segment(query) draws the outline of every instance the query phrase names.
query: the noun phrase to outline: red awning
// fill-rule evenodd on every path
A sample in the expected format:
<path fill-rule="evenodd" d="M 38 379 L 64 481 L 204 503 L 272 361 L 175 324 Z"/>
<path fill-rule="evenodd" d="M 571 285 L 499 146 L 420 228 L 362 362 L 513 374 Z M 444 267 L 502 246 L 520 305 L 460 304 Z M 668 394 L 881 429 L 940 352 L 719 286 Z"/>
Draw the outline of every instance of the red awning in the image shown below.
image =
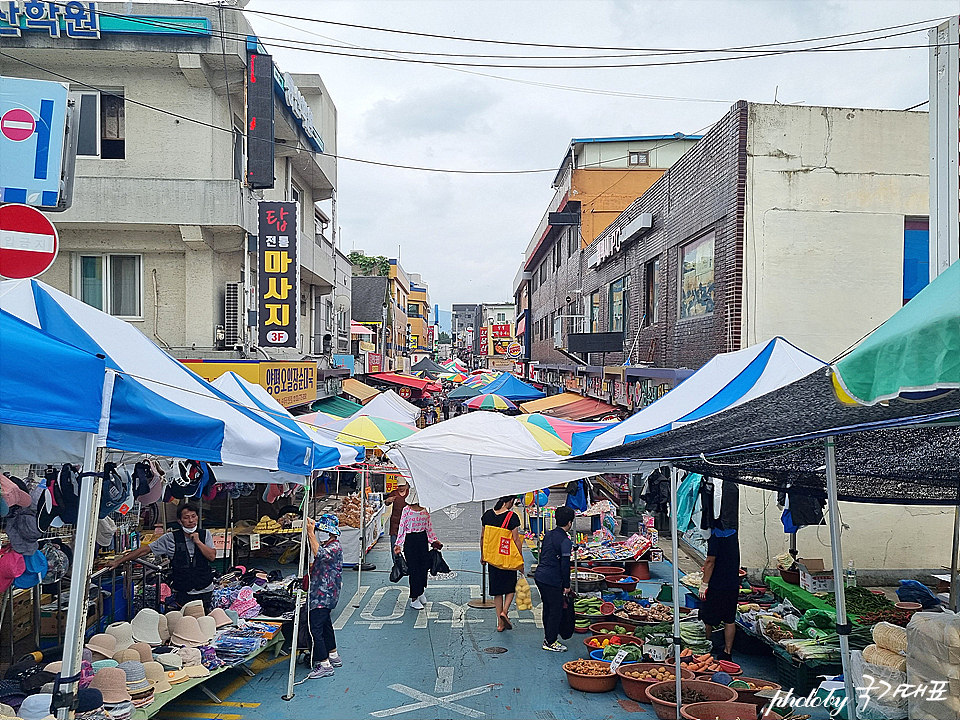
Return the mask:
<path fill-rule="evenodd" d="M 597 418 L 609 414 L 618 414 L 620 410 L 617 406 L 592 398 L 583 398 L 583 399 L 541 411 L 544 414 L 563 419 L 578 421 Z"/>
<path fill-rule="evenodd" d="M 443 389 L 439 385 L 428 379 L 424 379 L 402 374 L 390 373 L 376 373 L 368 376 L 369 379 L 377 380 L 391 384 L 408 387 L 419 390 L 433 391 Z"/>

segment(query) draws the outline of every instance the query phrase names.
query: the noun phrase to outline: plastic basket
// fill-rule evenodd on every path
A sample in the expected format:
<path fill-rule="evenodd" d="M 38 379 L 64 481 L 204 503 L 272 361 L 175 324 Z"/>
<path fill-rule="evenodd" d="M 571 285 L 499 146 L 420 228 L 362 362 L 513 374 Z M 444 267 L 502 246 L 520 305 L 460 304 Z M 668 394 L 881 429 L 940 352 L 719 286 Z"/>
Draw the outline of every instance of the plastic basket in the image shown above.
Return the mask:
<path fill-rule="evenodd" d="M 811 690 L 815 690 L 820 684 L 822 675 L 833 676 L 842 673 L 842 664 L 823 664 L 813 668 L 776 651 L 775 655 L 776 659 L 778 682 L 784 690 L 792 688 L 795 695 L 807 695 Z"/>

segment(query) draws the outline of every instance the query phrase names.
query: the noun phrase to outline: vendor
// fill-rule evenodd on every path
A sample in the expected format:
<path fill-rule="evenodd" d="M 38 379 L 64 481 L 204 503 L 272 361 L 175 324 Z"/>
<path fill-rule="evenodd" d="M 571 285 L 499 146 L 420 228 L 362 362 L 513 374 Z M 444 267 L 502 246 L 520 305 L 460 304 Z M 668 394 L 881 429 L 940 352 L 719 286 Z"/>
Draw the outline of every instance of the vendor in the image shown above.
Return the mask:
<path fill-rule="evenodd" d="M 397 481 L 397 487 L 384 498 L 384 504 L 391 504 L 391 513 L 389 526 L 390 546 L 392 548 L 396 546 L 399 526 L 404 507 L 408 504 L 406 500 L 409 492 L 409 486 L 405 478 L 399 477 Z"/>
<path fill-rule="evenodd" d="M 740 552 L 737 532 L 739 497 L 737 485 L 731 482 L 722 482 L 722 490 L 711 483 L 709 488 L 704 488 L 710 501 L 704 505 L 708 508 L 719 508 L 718 514 L 704 512 L 702 523 L 708 525 L 710 536 L 707 542 L 707 557 L 703 569 L 703 575 L 699 593 L 702 603 L 699 609 L 699 618 L 704 622 L 707 638 L 711 640 L 714 627 L 724 625 L 724 649 L 717 654 L 718 659 L 730 660 L 736 631 L 735 623 L 740 583 Z M 712 503 L 713 492 L 719 492 L 722 498 L 720 503 Z"/>
<path fill-rule="evenodd" d="M 176 603 L 181 607 L 191 600 L 202 600 L 205 612 L 209 612 L 212 597 L 214 576 L 211 564 L 217 556 L 211 533 L 199 527 L 199 511 L 196 505 L 188 502 L 178 506 L 177 515 L 180 526 L 165 533 L 153 542 L 131 551 L 113 560 L 109 566 L 114 569 L 127 562 L 144 556 L 150 553 L 171 558 L 172 570 L 169 582 L 173 590 Z"/>

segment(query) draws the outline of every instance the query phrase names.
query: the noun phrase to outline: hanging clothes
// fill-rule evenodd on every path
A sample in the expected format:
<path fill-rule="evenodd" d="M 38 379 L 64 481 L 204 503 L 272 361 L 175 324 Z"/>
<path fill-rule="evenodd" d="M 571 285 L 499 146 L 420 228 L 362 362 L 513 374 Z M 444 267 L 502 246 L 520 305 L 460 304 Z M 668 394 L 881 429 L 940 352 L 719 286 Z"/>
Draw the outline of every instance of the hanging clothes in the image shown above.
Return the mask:
<path fill-rule="evenodd" d="M 677 523 L 678 531 L 681 535 L 689 529 L 697 504 L 702 476 L 695 473 L 688 473 L 678 486 L 677 495 Z"/>

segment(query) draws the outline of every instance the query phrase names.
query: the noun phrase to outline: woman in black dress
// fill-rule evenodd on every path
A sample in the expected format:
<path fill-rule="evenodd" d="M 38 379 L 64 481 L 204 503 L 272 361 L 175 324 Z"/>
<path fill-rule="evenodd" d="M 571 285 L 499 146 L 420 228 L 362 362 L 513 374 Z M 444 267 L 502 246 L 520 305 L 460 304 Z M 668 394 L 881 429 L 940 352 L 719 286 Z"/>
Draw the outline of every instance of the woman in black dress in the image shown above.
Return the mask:
<path fill-rule="evenodd" d="M 486 564 L 488 572 L 488 590 L 494 600 L 498 619 L 497 632 L 513 629 L 508 615 L 514 596 L 518 576 L 516 570 L 504 570 L 488 564 L 482 559 L 483 541 L 483 534 L 481 534 L 481 564 Z M 482 526 L 504 527 L 512 532 L 513 540 L 522 558 L 522 546 L 519 532 L 520 518 L 512 509 L 516 499 L 513 495 L 500 498 L 493 509 L 487 510 L 481 518 Z M 519 572 L 523 572 L 522 566 Z"/>

